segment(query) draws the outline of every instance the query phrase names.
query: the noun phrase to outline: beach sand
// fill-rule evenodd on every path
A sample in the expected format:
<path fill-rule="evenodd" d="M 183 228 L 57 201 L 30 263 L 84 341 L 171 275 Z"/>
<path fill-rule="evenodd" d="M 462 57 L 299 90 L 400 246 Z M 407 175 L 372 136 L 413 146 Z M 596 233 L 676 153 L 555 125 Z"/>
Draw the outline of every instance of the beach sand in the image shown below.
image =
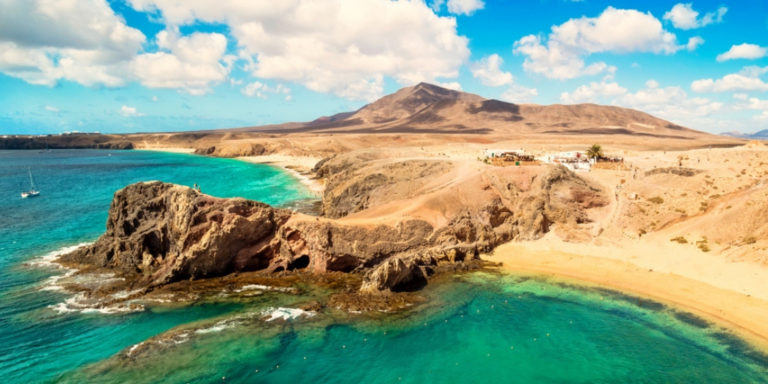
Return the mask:
<path fill-rule="evenodd" d="M 144 148 L 136 148 L 136 150 L 153 151 L 163 152 L 178 153 L 193 153 L 195 149 L 193 148 L 168 147 L 148 147 Z"/>
<path fill-rule="evenodd" d="M 651 299 L 688 311 L 732 331 L 764 351 L 768 351 L 768 292 L 765 288 L 768 274 L 765 269 L 745 262 L 730 262 L 716 256 L 689 250 L 675 244 L 661 244 L 648 240 L 606 246 L 568 243 L 550 235 L 536 241 L 511 242 L 498 247 L 492 254 L 483 256 L 486 260 L 503 263 L 501 269 L 509 273 L 541 275 L 584 285 L 595 285 Z"/>
<path fill-rule="evenodd" d="M 303 156 L 295 156 L 279 154 L 272 154 L 261 156 L 249 156 L 237 157 L 238 160 L 259 164 L 264 164 L 276 166 L 284 169 L 294 176 L 312 192 L 319 195 L 323 192 L 324 188 L 322 181 L 312 177 L 312 169 L 321 159 L 313 157 Z"/>

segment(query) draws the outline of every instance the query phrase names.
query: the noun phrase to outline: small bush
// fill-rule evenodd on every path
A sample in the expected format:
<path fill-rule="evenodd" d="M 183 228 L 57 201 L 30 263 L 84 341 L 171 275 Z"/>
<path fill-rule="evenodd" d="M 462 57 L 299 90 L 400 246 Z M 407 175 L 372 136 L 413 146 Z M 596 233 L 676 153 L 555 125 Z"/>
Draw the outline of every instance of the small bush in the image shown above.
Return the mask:
<path fill-rule="evenodd" d="M 669 240 L 675 242 L 682 244 L 687 244 L 688 242 L 683 236 L 679 236 L 671 239 Z"/>
<path fill-rule="evenodd" d="M 756 243 L 757 239 L 754 236 L 744 237 L 743 242 L 745 244 L 752 244 Z"/>
<path fill-rule="evenodd" d="M 708 240 L 705 236 L 701 238 L 703 239 L 696 242 L 697 247 L 703 252 L 709 252 L 710 250 L 709 246 L 708 245 Z"/>
<path fill-rule="evenodd" d="M 647 200 L 649 201 L 656 204 L 662 204 L 664 201 L 662 197 L 658 196 L 650 198 Z"/>

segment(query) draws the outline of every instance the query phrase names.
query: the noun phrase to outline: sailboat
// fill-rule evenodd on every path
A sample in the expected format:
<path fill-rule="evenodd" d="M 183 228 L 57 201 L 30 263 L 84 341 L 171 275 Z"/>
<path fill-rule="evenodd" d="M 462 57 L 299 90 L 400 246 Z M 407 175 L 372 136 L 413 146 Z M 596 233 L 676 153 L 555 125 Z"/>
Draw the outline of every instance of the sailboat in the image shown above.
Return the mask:
<path fill-rule="evenodd" d="M 40 196 L 40 192 L 37 188 L 34 182 L 34 180 L 31 173 L 31 169 L 28 169 L 30 182 L 30 190 L 21 192 L 21 198 L 34 197 Z"/>

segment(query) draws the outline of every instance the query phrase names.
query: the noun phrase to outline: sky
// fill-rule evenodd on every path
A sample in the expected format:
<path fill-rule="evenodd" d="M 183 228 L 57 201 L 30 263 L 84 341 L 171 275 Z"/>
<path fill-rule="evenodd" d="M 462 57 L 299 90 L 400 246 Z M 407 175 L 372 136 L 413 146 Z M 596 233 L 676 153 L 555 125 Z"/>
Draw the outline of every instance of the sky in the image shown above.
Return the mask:
<path fill-rule="evenodd" d="M 39 134 L 72 132 L 117 132 L 178 131 L 237 127 L 312 120 L 321 116 L 353 110 L 395 90 L 424 81 L 514 103 L 558 104 L 595 103 L 639 109 L 688 127 L 714 133 L 737 131 L 747 133 L 768 128 L 768 0 L 711 1 L 485 0 L 251 0 L 0 0 L 0 134 Z"/>

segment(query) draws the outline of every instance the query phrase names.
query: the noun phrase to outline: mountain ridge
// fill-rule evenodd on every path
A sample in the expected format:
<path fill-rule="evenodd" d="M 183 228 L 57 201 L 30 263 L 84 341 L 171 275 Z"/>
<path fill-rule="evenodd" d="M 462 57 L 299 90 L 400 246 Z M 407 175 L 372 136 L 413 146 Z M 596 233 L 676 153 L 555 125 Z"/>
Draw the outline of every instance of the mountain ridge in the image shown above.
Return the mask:
<path fill-rule="evenodd" d="M 689 139 L 716 136 L 711 134 L 685 127 L 638 110 L 616 106 L 608 106 L 589 103 L 568 105 L 560 104 L 545 105 L 512 103 L 494 99 L 488 99 L 476 94 L 449 89 L 423 82 L 413 86 L 403 88 L 393 93 L 382 97 L 356 110 L 322 117 L 306 123 L 290 123 L 270 126 L 238 128 L 237 131 L 280 133 L 311 132 L 318 133 L 432 133 L 506 135 L 543 134 L 567 135 L 580 134 L 616 135 L 637 135 L 647 137 Z"/>

